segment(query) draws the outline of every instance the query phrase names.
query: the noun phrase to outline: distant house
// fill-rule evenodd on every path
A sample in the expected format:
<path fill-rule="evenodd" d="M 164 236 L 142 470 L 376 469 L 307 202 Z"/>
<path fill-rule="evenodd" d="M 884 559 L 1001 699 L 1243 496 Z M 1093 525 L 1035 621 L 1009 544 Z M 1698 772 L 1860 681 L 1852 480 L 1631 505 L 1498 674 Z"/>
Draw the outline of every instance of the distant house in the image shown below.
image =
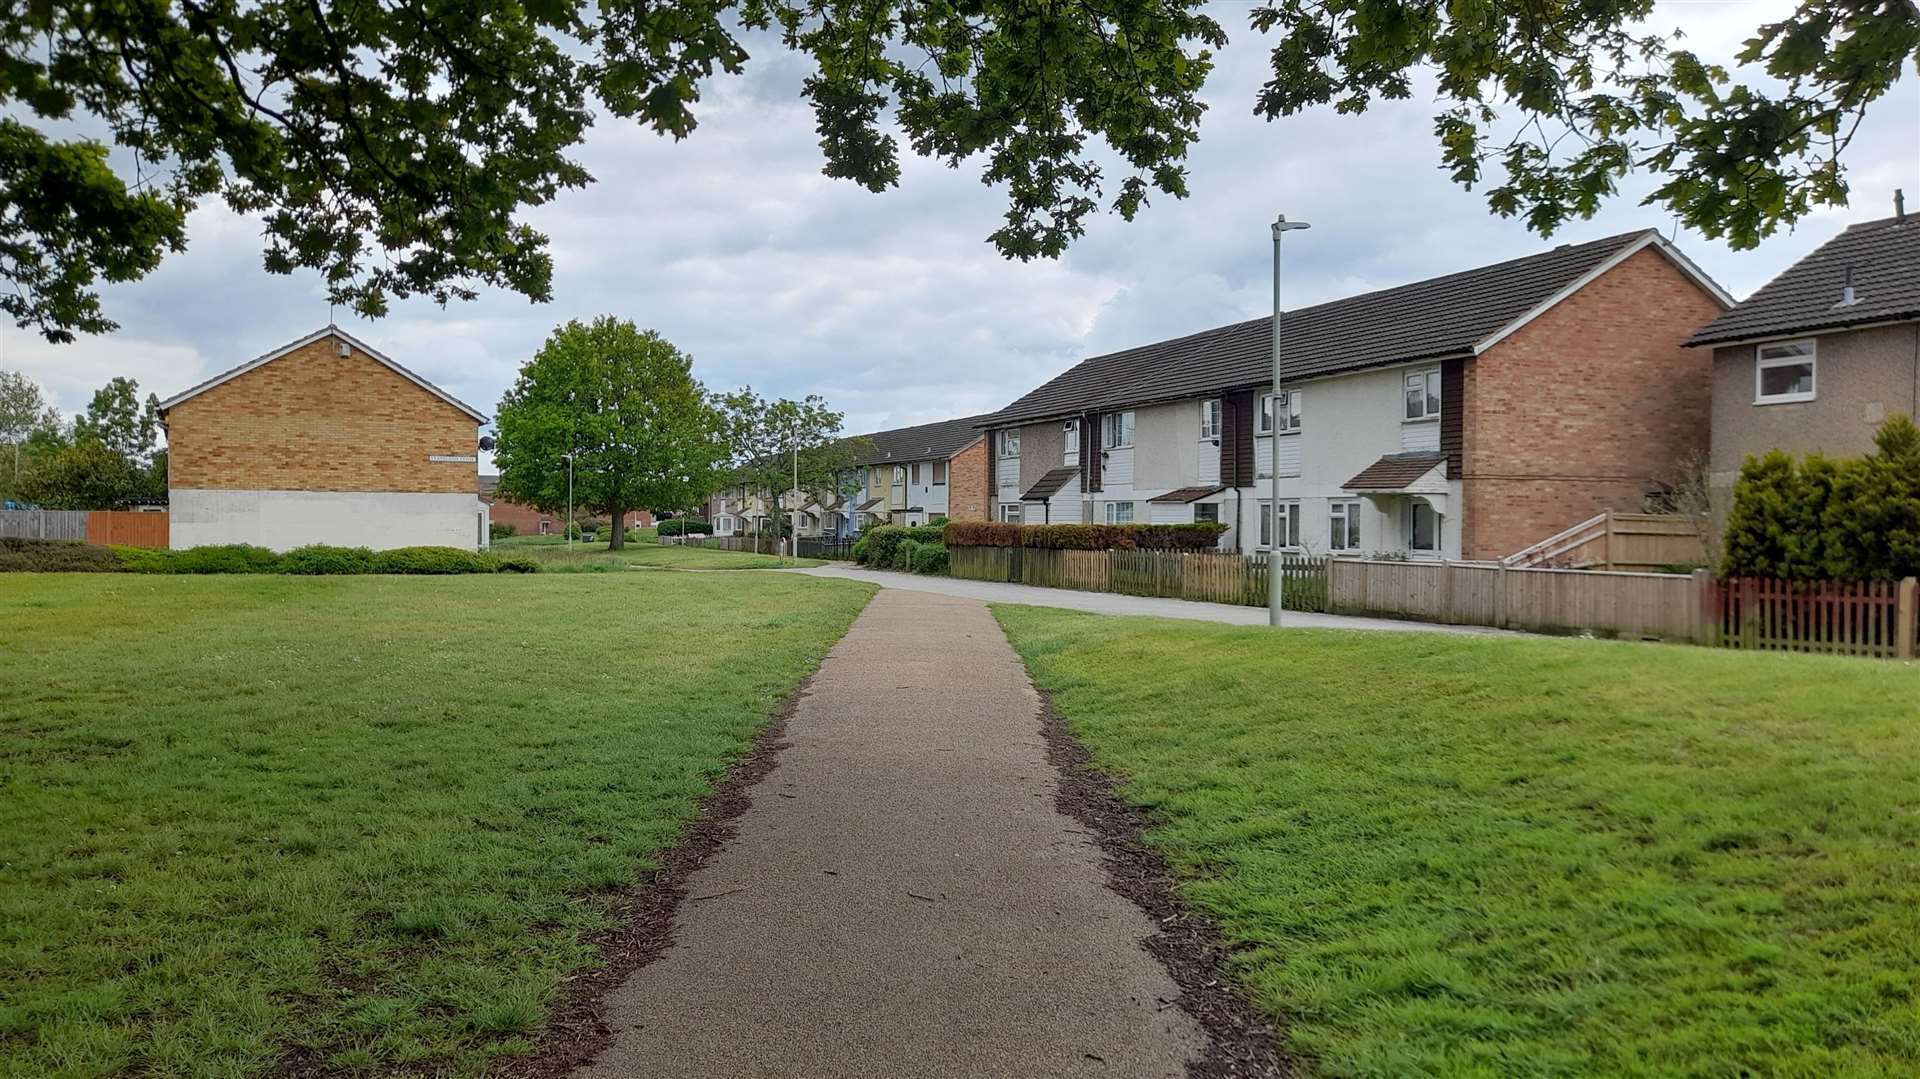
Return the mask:
<path fill-rule="evenodd" d="M 479 479 L 479 498 L 489 507 L 490 524 L 511 524 L 517 535 L 562 535 L 564 512 L 546 512 L 525 504 L 508 500 L 498 494 L 499 475 L 481 475 Z M 646 509 L 629 510 L 627 518 L 628 528 L 646 528 L 656 524 L 653 515 Z M 576 507 L 576 517 L 591 516 L 583 509 Z"/>
<path fill-rule="evenodd" d="M 970 416 L 940 422 L 877 432 L 861 436 L 873 446 L 855 462 L 860 466 L 857 491 L 840 505 L 828 525 L 837 534 L 850 534 L 881 523 L 921 525 L 940 517 L 955 520 L 988 520 L 989 515 L 987 442 L 977 423 L 985 417 Z"/>
<path fill-rule="evenodd" d="M 434 544 L 475 549 L 487 544 L 488 509 L 478 496 L 478 438 L 485 416 L 339 328 L 329 325 L 163 401 L 160 408 L 167 435 L 172 547 L 246 543 L 282 550 L 315 543 L 383 548 Z"/>
<path fill-rule="evenodd" d="M 1872 436 L 1887 416 L 1897 413 L 1920 415 L 1920 218 L 1902 214 L 1851 226 L 1773 279 L 1748 299 L 1702 327 L 1688 339 L 1688 345 L 1711 350 L 1713 377 L 1710 466 L 1712 484 L 1722 505 L 1746 457 L 1777 448 L 1798 454 L 1859 455 L 1873 450 Z"/>
<path fill-rule="evenodd" d="M 979 423 L 991 434 L 993 518 L 1018 522 L 1222 522 L 1227 549 L 1434 558 L 1501 558 L 1606 510 L 1635 510 L 1677 460 L 1705 448 L 1710 379 L 1705 358 L 1682 347 L 1690 333 L 1731 306 L 1731 299 L 1659 233 L 1646 229 L 1287 312 L 1284 320 L 1283 383 L 1272 385 L 1271 319 L 1260 318 L 1085 360 Z M 1276 506 L 1270 489 L 1276 472 L 1282 489 Z"/>

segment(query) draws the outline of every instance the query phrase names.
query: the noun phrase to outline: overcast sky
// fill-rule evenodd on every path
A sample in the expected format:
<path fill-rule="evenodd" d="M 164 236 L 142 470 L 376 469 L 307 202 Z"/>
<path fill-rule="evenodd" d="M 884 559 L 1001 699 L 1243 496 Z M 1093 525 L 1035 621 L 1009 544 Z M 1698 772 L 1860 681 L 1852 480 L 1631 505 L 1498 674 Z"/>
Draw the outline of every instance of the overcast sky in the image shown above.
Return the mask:
<path fill-rule="evenodd" d="M 771 395 L 823 394 L 857 433 L 996 409 L 1083 357 L 1264 314 L 1270 304 L 1268 222 L 1279 212 L 1314 226 L 1288 238 L 1287 306 L 1299 306 L 1514 257 L 1551 245 L 1673 223 L 1658 209 L 1636 205 L 1653 182 L 1639 177 L 1599 216 L 1546 241 L 1486 211 L 1483 194 L 1458 188 L 1439 170 L 1429 97 L 1382 105 L 1358 117 L 1320 111 L 1268 124 L 1250 112 L 1266 70 L 1266 43 L 1245 25 L 1245 5 L 1219 4 L 1216 14 L 1232 37 L 1204 94 L 1210 107 L 1190 162 L 1190 198 L 1157 200 L 1131 224 L 1103 215 L 1064 259 L 1023 264 L 1002 259 L 984 241 L 1005 213 L 1003 195 L 980 184 L 976 167 L 955 171 L 908 155 L 899 188 L 880 195 L 822 176 L 811 115 L 796 97 L 804 66 L 763 42 L 744 77 L 711 82 L 692 138 L 679 144 L 609 118 L 577 153 L 599 182 L 527 215 L 553 241 L 554 301 L 543 306 L 503 292 L 442 309 L 425 300 L 396 303 L 389 318 L 370 323 L 340 315 L 342 326 L 489 414 L 521 365 L 556 324 L 610 313 L 658 330 L 695 357 L 696 374 L 714 389 L 750 384 Z M 105 290 L 106 308 L 121 330 L 57 347 L 8 323 L 0 327 L 0 367 L 26 371 L 70 414 L 113 375 L 127 375 L 163 397 L 326 324 L 329 312 L 317 274 L 265 274 L 258 223 L 209 206 L 190 219 L 190 248 L 143 281 Z M 1863 127 L 1848 159 L 1853 206 L 1820 212 L 1748 253 L 1681 231 L 1680 247 L 1739 298 L 1851 222 L 1889 215 L 1895 186 L 1920 210 L 1920 81 L 1909 74 Z M 1684 28 L 1697 51 L 1725 59 L 1780 3 L 1696 2 L 1662 5 L 1652 24 Z"/>

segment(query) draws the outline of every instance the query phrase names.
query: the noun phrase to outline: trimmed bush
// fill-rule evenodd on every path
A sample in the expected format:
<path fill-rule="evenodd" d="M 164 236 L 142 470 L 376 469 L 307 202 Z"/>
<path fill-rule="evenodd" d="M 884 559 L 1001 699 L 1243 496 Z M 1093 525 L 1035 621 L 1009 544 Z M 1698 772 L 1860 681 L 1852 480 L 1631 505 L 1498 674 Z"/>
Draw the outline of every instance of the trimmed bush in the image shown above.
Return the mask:
<path fill-rule="evenodd" d="M 1747 459 L 1733 489 L 1724 540 L 1722 576 L 1759 576 L 1798 580 L 1895 580 L 1920 573 L 1920 430 L 1904 415 L 1887 419 L 1875 436 L 1876 452 L 1862 457 L 1836 459 L 1813 453 L 1800 462 L 1778 450 Z"/>
<path fill-rule="evenodd" d="M 851 550 L 852 556 L 855 562 L 861 564 L 868 564 L 871 550 L 870 541 L 865 534 L 855 540 Z"/>
<path fill-rule="evenodd" d="M 373 572 L 376 557 L 373 551 L 364 547 L 339 547 L 324 545 L 310 545 L 294 549 L 280 558 L 279 572 L 298 575 L 321 575 L 364 574 Z"/>
<path fill-rule="evenodd" d="M 491 539 L 498 539 L 511 537 L 515 535 L 517 531 L 516 526 L 507 522 L 489 522 L 489 534 Z"/>
<path fill-rule="evenodd" d="M 490 557 L 494 570 L 503 573 L 535 573 L 541 571 L 542 565 L 535 559 L 523 553 L 513 555 L 494 555 Z"/>
<path fill-rule="evenodd" d="M 391 549 L 379 552 L 374 556 L 373 572 L 384 574 L 422 574 L 433 575 L 495 572 L 497 561 L 475 552 L 445 546 L 416 546 Z"/>
<path fill-rule="evenodd" d="M 0 536 L 0 572 L 109 572 L 120 570 L 120 561 L 110 548 L 77 540 L 57 540 Z"/>
<path fill-rule="evenodd" d="M 1114 525 L 1050 524 L 1028 525 L 993 522 L 952 522 L 945 526 L 942 539 L 946 546 L 975 546 L 1086 550 L 1133 549 L 1211 550 L 1227 527 L 1214 521 L 1185 524 L 1134 524 Z"/>
<path fill-rule="evenodd" d="M 909 527 L 894 525 L 884 525 L 868 529 L 855 544 L 853 552 L 856 561 L 880 568 L 908 569 L 908 563 L 901 553 L 902 546 L 909 543 L 920 545 L 940 545 L 943 541 L 944 528 L 940 526 L 925 526 Z"/>
<path fill-rule="evenodd" d="M 914 546 L 911 557 L 911 572 L 933 575 L 945 575 L 948 571 L 949 559 L 947 547 L 936 544 L 919 544 Z"/>
<path fill-rule="evenodd" d="M 710 535 L 714 532 L 710 522 L 697 518 L 674 518 L 659 522 L 657 535 L 663 536 Z"/>
<path fill-rule="evenodd" d="M 911 538 L 903 538 L 894 546 L 892 559 L 886 567 L 898 571 L 907 572 L 911 570 L 913 555 L 922 545 Z"/>
<path fill-rule="evenodd" d="M 128 572 L 171 574 L 248 574 L 277 572 L 282 556 L 266 548 L 241 544 L 203 546 L 178 550 L 120 547 L 113 548 L 123 567 Z"/>

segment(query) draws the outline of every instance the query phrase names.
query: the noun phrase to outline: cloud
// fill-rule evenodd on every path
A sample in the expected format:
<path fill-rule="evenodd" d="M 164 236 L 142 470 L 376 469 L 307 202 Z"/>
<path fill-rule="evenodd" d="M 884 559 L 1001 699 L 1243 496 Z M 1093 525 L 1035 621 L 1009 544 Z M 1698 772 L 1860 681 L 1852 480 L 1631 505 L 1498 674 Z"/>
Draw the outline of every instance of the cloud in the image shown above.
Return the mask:
<path fill-rule="evenodd" d="M 1267 65 L 1267 44 L 1245 27 L 1243 8 L 1222 6 L 1219 16 L 1235 42 L 1220 53 L 1185 200 L 1158 197 L 1131 224 L 1103 215 L 1063 260 L 1022 263 L 1000 259 L 984 238 L 1003 222 L 1004 195 L 978 182 L 977 162 L 958 171 L 906 154 L 900 186 L 879 195 L 824 176 L 811 115 L 797 95 L 807 65 L 765 37 L 750 37 L 748 74 L 708 84 L 691 138 L 677 142 L 605 116 L 576 155 L 598 180 L 526 215 L 553 240 L 555 301 L 541 306 L 499 291 L 443 309 L 422 300 L 396 303 L 389 318 L 370 324 L 340 316 L 341 324 L 467 402 L 488 412 L 554 325 L 611 313 L 659 330 L 695 357 L 697 374 L 717 389 L 749 383 L 765 394 L 823 394 L 858 432 L 998 408 L 1082 357 L 1263 314 L 1271 302 L 1269 220 L 1281 211 L 1314 227 L 1287 240 L 1286 301 L 1293 307 L 1529 253 L 1542 247 L 1672 222 L 1638 201 L 1654 184 L 1640 176 L 1594 221 L 1577 223 L 1549 242 L 1487 212 L 1483 192 L 1461 190 L 1439 170 L 1430 81 L 1409 100 L 1383 103 L 1357 117 L 1320 110 L 1270 123 L 1251 114 Z M 190 248 L 143 282 L 107 289 L 106 303 L 121 332 L 57 347 L 9 325 L 0 328 L 0 366 L 26 370 L 70 413 L 112 375 L 127 374 L 163 397 L 325 324 L 330 314 L 315 274 L 275 277 L 260 270 L 260 223 L 210 206 L 192 216 Z M 1920 198 L 1920 81 L 1910 76 L 1880 103 L 1849 154 L 1855 206 L 1821 213 L 1750 253 L 1680 232 L 1680 246 L 1738 296 L 1749 292 L 1850 221 L 1886 215 L 1895 185 Z M 1672 5 L 1655 10 L 1655 26 L 1682 25 L 1704 55 L 1728 57 L 1754 25 L 1784 9 L 1772 0 L 1763 5 Z"/>

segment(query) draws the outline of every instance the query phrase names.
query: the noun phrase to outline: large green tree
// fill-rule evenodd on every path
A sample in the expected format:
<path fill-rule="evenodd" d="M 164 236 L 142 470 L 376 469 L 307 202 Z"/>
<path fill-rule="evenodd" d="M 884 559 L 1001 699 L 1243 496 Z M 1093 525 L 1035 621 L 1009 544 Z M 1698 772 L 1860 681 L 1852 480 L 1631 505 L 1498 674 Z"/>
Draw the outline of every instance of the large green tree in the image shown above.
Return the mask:
<path fill-rule="evenodd" d="M 143 403 L 139 396 L 137 380 L 117 376 L 93 395 L 85 412 L 74 419 L 75 441 L 95 440 L 136 466 L 145 467 L 154 459 L 161 426 L 157 396 L 149 393 Z"/>
<path fill-rule="evenodd" d="M 747 64 L 746 31 L 767 30 L 812 65 L 800 92 L 813 108 L 826 172 L 879 192 L 899 182 L 901 149 L 971 168 L 1007 194 L 1006 220 L 989 238 L 1008 257 L 1058 256 L 1102 205 L 1129 218 L 1155 193 L 1185 196 L 1185 158 L 1205 109 L 1199 95 L 1226 33 L 1198 0 L 969 0 L 612 0 L 518 4 L 487 0 L 344 3 L 334 0 L 75 0 L 10 4 L 0 16 L 0 232 L 0 310 L 56 341 L 113 328 L 98 299 L 97 283 L 138 279 L 186 244 L 187 213 L 210 196 L 265 220 L 268 271 L 319 270 L 333 301 L 375 317 L 393 297 L 472 298 L 483 284 L 547 299 L 552 269 L 546 241 L 522 213 L 592 179 L 571 155 L 597 111 L 679 139 L 693 132 L 702 82 Z M 1737 76 L 1642 28 L 1653 0 L 1545 0 L 1527 5 L 1406 0 L 1283 0 L 1251 8 L 1252 27 L 1278 37 L 1258 111 L 1272 118 L 1330 101 L 1347 113 L 1412 93 L 1421 69 L 1440 73 L 1436 135 L 1456 180 L 1488 182 L 1490 206 L 1547 234 L 1568 217 L 1591 214 L 1629 170 L 1643 167 L 1666 177 L 1655 198 L 1695 227 L 1745 247 L 1818 204 L 1846 200 L 1842 155 L 1859 119 L 1920 56 L 1920 14 L 1911 0 L 1801 0 L 1789 18 L 1756 27 Z"/>
<path fill-rule="evenodd" d="M 20 497 L 19 488 L 28 442 L 34 435 L 57 432 L 60 425 L 59 413 L 35 382 L 22 373 L 0 370 L 0 463 L 6 470 L 4 481 L 0 481 L 0 500 Z"/>
<path fill-rule="evenodd" d="M 572 497 L 574 506 L 612 519 L 610 547 L 623 548 L 626 514 L 638 508 L 681 508 L 695 503 L 714 487 L 716 471 L 726 456 L 719 415 L 691 371 L 692 360 L 657 333 L 613 317 L 602 317 L 587 325 L 574 320 L 555 330 L 501 400 L 495 419 L 497 434 L 494 457 L 500 473 L 499 492 L 506 497 L 550 511 L 566 507 L 568 496 L 567 454 L 572 454 Z"/>

